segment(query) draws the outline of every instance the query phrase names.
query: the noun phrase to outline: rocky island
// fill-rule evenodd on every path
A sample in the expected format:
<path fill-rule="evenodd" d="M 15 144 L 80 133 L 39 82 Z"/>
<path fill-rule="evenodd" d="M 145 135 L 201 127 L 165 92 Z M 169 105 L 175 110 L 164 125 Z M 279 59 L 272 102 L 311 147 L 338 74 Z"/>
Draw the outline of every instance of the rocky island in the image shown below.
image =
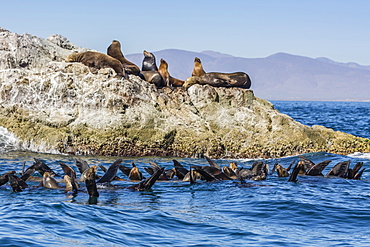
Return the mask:
<path fill-rule="evenodd" d="M 87 155 L 146 156 L 160 156 L 196 157 L 204 153 L 213 158 L 268 158 L 322 151 L 340 154 L 370 151 L 370 140 L 319 126 L 306 126 L 277 111 L 270 102 L 256 97 L 251 89 L 215 87 L 195 84 L 187 89 L 181 87 L 172 89 L 166 87 L 160 89 L 134 75 L 129 75 L 129 80 L 115 78 L 115 72 L 111 68 L 102 69 L 96 74 L 92 74 L 86 65 L 78 63 L 65 63 L 66 57 L 73 52 L 80 52 L 89 50 L 73 44 L 60 35 L 53 35 L 45 39 L 28 34 L 20 35 L 0 28 L 0 125 L 18 136 L 21 148 L 39 152 L 54 152 Z"/>

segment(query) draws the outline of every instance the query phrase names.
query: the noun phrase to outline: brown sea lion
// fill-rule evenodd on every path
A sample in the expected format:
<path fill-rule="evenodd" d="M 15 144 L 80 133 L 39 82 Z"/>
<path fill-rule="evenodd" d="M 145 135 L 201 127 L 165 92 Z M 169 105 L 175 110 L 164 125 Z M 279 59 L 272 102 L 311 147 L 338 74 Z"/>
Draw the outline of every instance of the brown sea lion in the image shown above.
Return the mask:
<path fill-rule="evenodd" d="M 237 87 L 242 88 L 249 89 L 251 85 L 251 81 L 249 77 L 246 73 L 242 72 L 228 73 L 224 73 L 210 72 L 212 73 L 207 73 L 200 76 L 194 76 L 187 78 L 184 84 L 183 83 L 183 87 L 188 88 L 193 85 L 195 84 L 199 84 L 203 85 L 207 84 L 216 87 Z"/>
<path fill-rule="evenodd" d="M 66 62 L 80 62 L 85 65 L 89 67 L 90 71 L 95 74 L 97 73 L 99 69 L 104 68 L 111 68 L 117 73 L 117 77 L 121 78 L 123 77 L 127 79 L 127 76 L 125 71 L 120 61 L 108 55 L 101 53 L 89 51 L 85 52 L 79 53 L 73 53 L 68 56 L 66 60 Z"/>
<path fill-rule="evenodd" d="M 158 71 L 158 68 L 156 64 L 156 60 L 154 54 L 150 53 L 145 50 L 143 52 L 144 58 L 142 64 L 142 70 L 139 75 L 142 79 L 155 85 L 159 88 L 166 86 L 161 76 Z"/>
<path fill-rule="evenodd" d="M 192 74 L 192 76 L 200 76 L 206 73 L 203 68 L 202 65 L 201 61 L 197 56 L 194 60 L 194 64 Z"/>
<path fill-rule="evenodd" d="M 215 87 L 237 87 L 242 88 L 249 89 L 251 85 L 251 81 L 249 76 L 245 72 L 223 73 L 214 72 L 206 73 L 203 68 L 200 59 L 196 57 L 194 61 L 194 66 L 192 74 L 192 77 L 187 78 L 184 84 L 183 83 L 183 87 L 187 88 L 195 84 L 199 84 L 203 85 L 208 84 Z"/>
<path fill-rule="evenodd" d="M 57 181 L 56 180 L 49 172 L 45 172 L 43 175 L 42 186 L 46 188 L 52 189 L 56 189 L 60 188 Z"/>
<path fill-rule="evenodd" d="M 142 180 L 143 178 L 142 174 L 138 168 L 133 162 L 132 164 L 132 169 L 130 171 L 129 176 L 128 174 L 129 179 L 134 180 Z"/>
<path fill-rule="evenodd" d="M 128 74 L 140 75 L 140 70 L 138 66 L 131 62 L 126 59 L 123 54 L 121 50 L 121 45 L 119 41 L 115 40 L 113 40 L 111 44 L 107 49 L 107 54 L 112 57 L 115 58 L 121 62 L 124 68 Z"/>
<path fill-rule="evenodd" d="M 163 59 L 160 60 L 160 65 L 158 71 L 160 74 L 166 86 L 171 87 L 181 87 L 184 83 L 184 81 L 174 78 L 169 74 L 168 69 L 168 63 Z"/>
<path fill-rule="evenodd" d="M 83 174 L 84 178 L 83 179 L 85 182 L 88 193 L 90 197 L 91 198 L 95 198 L 99 197 L 99 194 L 97 190 L 96 181 L 95 182 L 96 176 L 97 166 L 92 166 L 92 167 L 85 170 Z M 92 203 L 96 203 L 96 201 L 91 201 Z"/>
<path fill-rule="evenodd" d="M 150 189 L 155 183 L 164 171 L 164 167 L 163 167 L 158 170 L 156 170 L 153 174 L 153 175 L 141 182 L 135 185 L 129 186 L 127 189 L 139 191 L 145 191 Z"/>

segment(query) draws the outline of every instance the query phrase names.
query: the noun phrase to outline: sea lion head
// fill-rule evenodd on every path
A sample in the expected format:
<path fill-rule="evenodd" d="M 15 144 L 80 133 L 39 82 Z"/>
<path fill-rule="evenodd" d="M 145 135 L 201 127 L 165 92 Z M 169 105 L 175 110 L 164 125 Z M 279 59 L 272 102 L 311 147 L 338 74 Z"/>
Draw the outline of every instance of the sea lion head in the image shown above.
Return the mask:
<path fill-rule="evenodd" d="M 183 85 L 184 89 L 185 87 L 186 89 L 195 84 L 197 84 L 198 81 L 198 77 L 197 76 L 194 76 L 187 78 L 184 83 Z"/>
<path fill-rule="evenodd" d="M 201 65 L 201 60 L 197 57 L 195 57 L 194 62 L 195 63 L 200 63 Z"/>
<path fill-rule="evenodd" d="M 164 68 L 168 69 L 168 64 L 165 60 L 161 58 L 160 61 L 160 66 L 162 66 Z"/>
<path fill-rule="evenodd" d="M 142 174 L 139 170 L 138 167 L 134 166 L 131 170 L 129 174 L 129 178 L 132 180 L 142 180 L 143 176 L 142 178 Z"/>
<path fill-rule="evenodd" d="M 117 40 L 112 40 L 111 46 L 115 47 L 120 48 L 121 46 L 120 42 Z"/>
<path fill-rule="evenodd" d="M 75 62 L 77 58 L 77 55 L 80 53 L 73 53 L 71 54 L 67 57 L 65 61 L 68 62 Z"/>
<path fill-rule="evenodd" d="M 277 164 L 276 166 L 276 170 L 279 177 L 287 177 L 289 175 L 286 169 L 284 169 L 281 165 Z"/>
<path fill-rule="evenodd" d="M 238 169 L 237 163 L 236 162 L 232 162 L 229 164 L 229 168 L 233 170 L 234 171 Z"/>
<path fill-rule="evenodd" d="M 151 53 L 145 50 L 144 49 L 143 53 L 145 57 L 154 58 L 154 55 Z"/>

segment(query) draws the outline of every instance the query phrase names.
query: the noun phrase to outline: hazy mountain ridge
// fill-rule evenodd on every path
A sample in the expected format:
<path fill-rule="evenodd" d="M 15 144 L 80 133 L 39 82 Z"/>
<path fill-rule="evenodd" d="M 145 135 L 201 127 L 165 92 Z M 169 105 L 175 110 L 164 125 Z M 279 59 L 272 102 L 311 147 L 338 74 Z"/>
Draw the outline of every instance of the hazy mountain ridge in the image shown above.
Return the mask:
<path fill-rule="evenodd" d="M 366 93 L 370 91 L 370 66 L 365 66 L 354 63 L 342 63 L 336 62 L 327 58 L 312 58 L 284 53 L 277 53 L 265 58 L 245 58 L 237 57 L 212 51 L 205 51 L 200 53 L 174 49 L 168 49 L 156 52 L 153 52 L 157 59 L 157 66 L 161 58 L 165 59 L 169 65 L 169 71 L 172 76 L 184 80 L 191 75 L 194 58 L 199 57 L 202 61 L 205 71 L 210 72 L 230 72 L 242 71 L 248 73 L 252 80 L 252 88 L 257 96 L 263 98 L 271 100 L 317 100 L 350 101 L 370 101 L 370 95 Z M 142 54 L 125 55 L 127 58 L 141 67 L 143 56 Z"/>

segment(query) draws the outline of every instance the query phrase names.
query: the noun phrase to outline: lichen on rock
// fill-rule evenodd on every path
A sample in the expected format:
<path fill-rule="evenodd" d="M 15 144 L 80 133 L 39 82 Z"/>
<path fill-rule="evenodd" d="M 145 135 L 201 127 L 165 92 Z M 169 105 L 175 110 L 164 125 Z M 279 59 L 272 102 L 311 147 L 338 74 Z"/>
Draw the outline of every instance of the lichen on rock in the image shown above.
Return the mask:
<path fill-rule="evenodd" d="M 63 61 L 73 50 L 83 50 L 58 35 L 51 36 L 46 40 L 26 34 L 20 35 L 0 30 L 0 120 L 0 126 L 5 127 L 18 137 L 23 147 L 35 151 L 80 154 L 133 156 L 152 155 L 165 155 L 187 157 L 194 157 L 202 153 L 215 158 L 226 157 L 233 158 L 278 157 L 309 152 L 324 151 L 342 154 L 357 152 L 369 152 L 370 142 L 366 139 L 318 126 L 309 127 L 296 122 L 290 117 L 277 111 L 270 102 L 255 97 L 253 91 L 248 89 L 213 87 L 209 85 L 194 85 L 188 88 L 160 89 L 134 75 L 130 75 L 128 80 L 114 78 L 115 72 L 111 69 L 101 69 L 98 74 L 91 74 L 86 66 L 78 63 L 67 63 Z M 22 67 L 23 62 L 28 65 Z"/>

